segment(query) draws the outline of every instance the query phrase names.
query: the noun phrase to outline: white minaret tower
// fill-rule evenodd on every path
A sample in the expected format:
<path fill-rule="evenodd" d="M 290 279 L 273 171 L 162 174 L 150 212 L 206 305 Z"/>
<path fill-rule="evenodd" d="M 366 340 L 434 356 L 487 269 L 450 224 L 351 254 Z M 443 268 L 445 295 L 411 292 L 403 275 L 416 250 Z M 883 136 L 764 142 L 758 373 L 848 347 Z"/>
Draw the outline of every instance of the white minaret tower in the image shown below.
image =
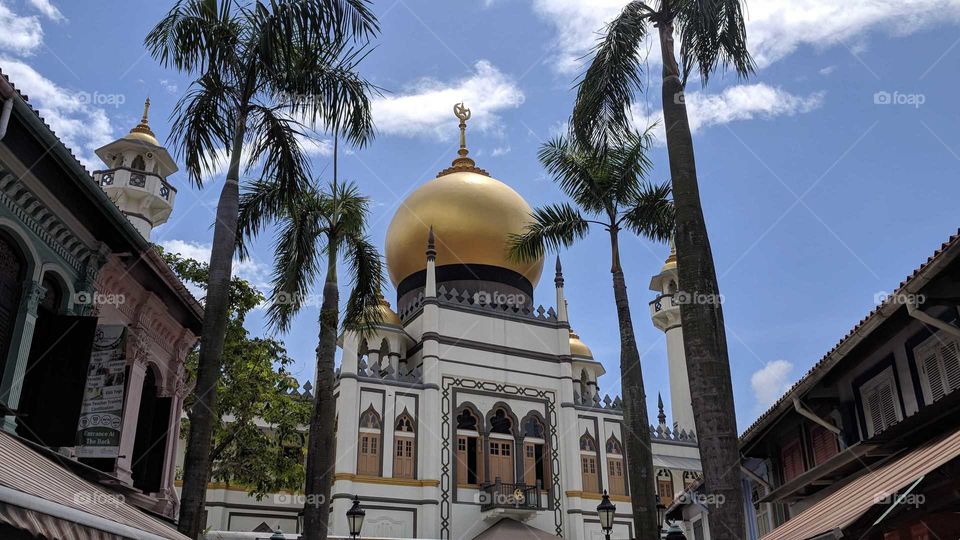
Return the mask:
<path fill-rule="evenodd" d="M 650 304 L 650 311 L 654 326 L 665 332 L 667 344 L 667 356 L 669 375 L 671 409 L 674 428 L 684 429 L 688 431 L 695 431 L 695 426 L 685 356 L 679 304 L 674 300 L 678 289 L 678 276 L 675 245 L 671 239 L 671 251 L 660 272 L 651 279 L 649 288 L 657 293 L 657 297 Z"/>
<path fill-rule="evenodd" d="M 152 229 L 166 222 L 173 208 L 176 191 L 167 181 L 167 177 L 179 169 L 168 152 L 158 141 L 148 125 L 148 118 L 150 102 L 149 98 L 145 101 L 142 119 L 128 134 L 96 150 L 96 154 L 108 168 L 94 173 L 95 180 L 144 237 L 149 240 Z"/>

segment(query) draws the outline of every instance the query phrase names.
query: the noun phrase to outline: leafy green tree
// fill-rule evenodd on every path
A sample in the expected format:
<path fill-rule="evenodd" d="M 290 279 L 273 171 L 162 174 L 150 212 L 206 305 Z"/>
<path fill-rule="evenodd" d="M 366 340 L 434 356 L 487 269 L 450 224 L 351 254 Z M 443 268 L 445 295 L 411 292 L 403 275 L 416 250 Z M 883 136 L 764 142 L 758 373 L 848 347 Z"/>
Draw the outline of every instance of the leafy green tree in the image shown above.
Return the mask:
<path fill-rule="evenodd" d="M 265 300 L 260 292 L 243 279 L 233 277 L 229 297 L 230 314 L 224 346 L 221 377 L 218 382 L 219 395 L 211 456 L 214 480 L 246 487 L 249 493 L 259 498 L 281 490 L 300 491 L 304 482 L 303 463 L 305 448 L 304 435 L 311 407 L 309 399 L 293 392 L 297 387 L 297 381 L 286 371 L 293 363 L 281 342 L 272 339 L 251 337 L 244 326 L 245 314 Z M 164 258 L 183 281 L 201 287 L 207 285 L 208 265 L 165 252 Z M 180 426 L 184 435 L 189 433 L 191 422 L 196 413 L 196 401 L 191 394 L 184 403 L 188 419 Z M 194 351 L 187 357 L 187 374 L 190 384 L 196 379 L 198 353 Z"/>
<path fill-rule="evenodd" d="M 179 0 L 144 39 L 148 50 L 160 63 L 196 78 L 187 93 L 178 103 L 173 122 L 172 139 L 192 184 L 201 187 L 205 176 L 218 167 L 220 151 L 226 150 L 226 176 L 217 206 L 194 398 L 196 408 L 186 452 L 179 530 L 191 538 L 198 537 L 206 487 L 211 469 L 210 454 L 216 419 L 218 381 L 228 323 L 228 299 L 237 235 L 241 170 L 259 169 L 260 181 L 282 186 L 278 196 L 286 200 L 296 200 L 307 190 L 308 162 L 300 144 L 306 127 L 316 125 L 342 134 L 351 142 L 361 146 L 373 136 L 368 84 L 355 70 L 366 49 L 365 42 L 379 32 L 378 24 L 366 0 Z"/>
<path fill-rule="evenodd" d="M 546 143 L 539 152 L 539 159 L 572 203 L 553 204 L 534 209 L 531 222 L 523 233 L 511 238 L 511 256 L 522 261 L 536 260 L 547 250 L 558 250 L 586 237 L 594 226 L 607 232 L 610 244 L 612 285 L 618 318 L 621 350 L 620 363 L 626 449 L 630 466 L 628 470 L 634 516 L 638 538 L 658 539 L 653 458 L 642 372 L 621 260 L 620 233 L 626 231 L 657 241 L 668 240 L 673 230 L 674 213 L 668 184 L 651 184 L 646 180 L 651 164 L 647 156 L 650 139 L 648 134 L 628 132 L 620 143 L 600 151 L 586 142 L 559 137 Z"/>
<path fill-rule="evenodd" d="M 288 330 L 293 318 L 306 303 L 317 280 L 324 275 L 319 322 L 319 343 L 317 348 L 316 397 L 311 417 L 307 456 L 303 539 L 308 540 L 323 540 L 327 538 L 330 507 L 329 503 L 335 463 L 335 401 L 333 393 L 336 344 L 340 317 L 338 262 L 342 259 L 351 278 L 352 291 L 346 303 L 343 316 L 344 329 L 363 333 L 381 320 L 379 305 L 383 283 L 383 266 L 380 254 L 366 235 L 369 201 L 353 183 L 342 183 L 335 179 L 324 188 L 307 191 L 294 205 L 276 204 L 278 185 L 258 182 L 244 195 L 241 206 L 241 224 L 246 237 L 254 237 L 271 219 L 280 222 L 275 247 L 275 259 L 268 313 L 271 324 L 281 331 Z"/>
<path fill-rule="evenodd" d="M 693 298 L 720 299 L 716 273 L 700 199 L 692 138 L 685 100 L 685 88 L 690 74 L 696 72 L 704 86 L 718 67 L 733 69 L 738 77 L 747 77 L 755 68 L 747 46 L 743 0 L 661 0 L 652 3 L 634 0 L 610 23 L 594 51 L 594 58 L 580 82 L 571 125 L 577 136 L 599 142 L 631 129 L 629 109 L 643 82 L 641 53 L 651 26 L 658 34 L 662 64 L 662 107 L 676 215 L 676 245 L 679 286 Z M 687 303 L 680 305 L 687 367 L 706 490 L 724 503 L 709 508 L 710 533 L 715 540 L 740 539 L 745 535 L 735 408 L 722 309 L 719 301 Z M 679 63 L 675 43 L 675 32 L 679 32 Z"/>

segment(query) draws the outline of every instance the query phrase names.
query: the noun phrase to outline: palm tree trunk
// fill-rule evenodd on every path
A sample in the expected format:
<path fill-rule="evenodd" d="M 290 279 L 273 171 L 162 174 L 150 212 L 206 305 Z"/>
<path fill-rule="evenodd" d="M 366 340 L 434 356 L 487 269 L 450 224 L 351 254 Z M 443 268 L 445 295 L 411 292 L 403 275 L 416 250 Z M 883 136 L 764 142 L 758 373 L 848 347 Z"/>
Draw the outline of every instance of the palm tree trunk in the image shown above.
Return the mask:
<path fill-rule="evenodd" d="M 699 195 L 692 138 L 684 98 L 684 90 L 675 56 L 672 21 L 661 21 L 658 26 L 663 62 L 662 104 L 676 216 L 676 230 L 675 241 L 678 260 L 679 286 L 693 301 L 680 305 L 689 382 L 706 492 L 708 496 L 709 525 L 712 540 L 739 540 L 745 537 L 744 510 L 735 409 L 723 317 L 715 269 Z M 714 301 L 703 302 L 698 299 L 710 299 Z"/>
<path fill-rule="evenodd" d="M 658 523 L 650 432 L 640 357 L 636 342 L 625 281 L 620 261 L 617 229 L 613 227 L 610 231 L 611 242 L 613 287 L 618 318 L 621 346 L 620 366 L 621 372 L 621 390 L 623 402 L 626 450 L 631 501 L 636 537 L 642 540 L 659 540 Z"/>
<path fill-rule="evenodd" d="M 211 470 L 211 444 L 216 417 L 217 386 L 221 371 L 221 359 L 228 320 L 229 296 L 239 214 L 239 176 L 245 119 L 245 115 L 238 123 L 230 159 L 230 164 L 217 206 L 200 343 L 197 380 L 194 390 L 194 402 L 185 458 L 178 527 L 179 531 L 190 538 L 197 538 L 204 525 L 202 521 L 206 492 Z"/>
<path fill-rule="evenodd" d="M 307 452 L 303 540 L 323 540 L 327 538 L 335 460 L 335 402 L 333 394 L 334 374 L 334 362 L 339 314 L 339 297 L 336 262 L 337 250 L 334 242 L 329 244 L 328 265 L 320 314 L 319 344 L 317 350 L 316 391 L 314 407 L 311 419 Z M 349 444 L 348 440 L 340 444 Z"/>

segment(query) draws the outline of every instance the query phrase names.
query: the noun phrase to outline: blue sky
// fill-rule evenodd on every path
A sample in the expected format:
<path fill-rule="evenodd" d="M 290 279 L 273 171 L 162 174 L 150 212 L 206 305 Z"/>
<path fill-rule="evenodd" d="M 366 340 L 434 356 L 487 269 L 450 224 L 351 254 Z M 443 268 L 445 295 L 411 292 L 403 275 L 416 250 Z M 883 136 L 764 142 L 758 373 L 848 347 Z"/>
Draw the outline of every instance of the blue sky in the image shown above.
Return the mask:
<path fill-rule="evenodd" d="M 957 88 L 960 83 L 960 0 L 849 1 L 821 0 L 755 0 L 749 3 L 748 38 L 760 69 L 747 82 L 719 76 L 705 88 L 691 81 L 689 99 L 703 202 L 722 291 L 739 424 L 743 430 L 790 383 L 799 377 L 875 305 L 877 295 L 891 290 L 957 229 L 960 196 Z M 370 147 L 342 156 L 342 176 L 356 180 L 374 200 L 372 235 L 381 245 L 388 223 L 404 195 L 431 178 L 454 158 L 457 132 L 451 104 L 464 99 L 474 112 L 467 140 L 477 163 L 521 193 L 533 206 L 561 199 L 535 158 L 539 145 L 560 130 L 570 111 L 580 57 L 592 43 L 596 32 L 624 3 L 610 0 L 488 0 L 484 2 L 433 2 L 425 0 L 386 0 L 373 3 L 384 29 L 362 72 L 387 92 L 374 103 L 379 135 Z M 0 0 L 0 66 L 91 170 L 99 166 L 92 150 L 133 127 L 148 93 L 153 103 L 151 125 L 162 140 L 169 132 L 168 115 L 191 81 L 158 65 L 142 48 L 143 37 L 169 6 L 164 2 L 101 0 L 95 3 L 48 0 Z M 598 235 L 562 255 L 573 326 L 611 373 L 600 381 L 603 392 L 618 393 L 618 334 L 607 265 L 608 247 Z M 664 339 L 647 318 L 648 278 L 661 267 L 667 247 L 632 238 L 626 242 L 625 266 L 651 411 L 659 389 L 667 389 Z M 219 180 L 213 177 L 203 191 L 190 188 L 181 172 L 171 179 L 180 191 L 171 221 L 154 231 L 153 241 L 193 256 L 207 256 Z M 312 377 L 317 311 L 306 310 L 285 339 L 301 381 Z M 238 267 L 239 274 L 261 285 L 270 278 L 269 235 L 256 246 L 254 260 Z M 639 123 L 658 117 L 659 101 L 657 50 L 650 54 L 651 91 L 634 112 Z M 310 147 L 316 174 L 329 172 L 329 140 Z M 663 146 L 654 149 L 654 181 L 668 178 Z M 539 303 L 553 302 L 552 279 L 546 278 L 537 289 Z M 249 321 L 251 332 L 264 333 L 260 313 Z"/>

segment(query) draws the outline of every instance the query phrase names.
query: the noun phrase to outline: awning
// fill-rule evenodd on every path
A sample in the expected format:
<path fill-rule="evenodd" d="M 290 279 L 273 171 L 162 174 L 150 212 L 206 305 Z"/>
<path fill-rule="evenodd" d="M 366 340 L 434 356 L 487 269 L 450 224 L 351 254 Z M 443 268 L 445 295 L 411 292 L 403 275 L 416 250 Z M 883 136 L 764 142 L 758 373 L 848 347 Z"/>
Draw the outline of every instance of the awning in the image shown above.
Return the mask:
<path fill-rule="evenodd" d="M 123 496 L 81 478 L 72 472 L 37 452 L 11 434 L 0 430 L 0 522 L 45 538 L 69 538 L 73 540 L 114 540 L 127 538 L 189 540 L 186 536 L 179 534 L 175 529 L 126 502 Z"/>
<path fill-rule="evenodd" d="M 853 480 L 762 538 L 762 540 L 807 540 L 849 526 L 873 506 L 881 502 L 889 502 L 894 495 L 920 478 L 960 455 L 960 430 L 934 440 L 889 461 L 876 469 Z"/>
<path fill-rule="evenodd" d="M 555 540 L 561 537 L 556 536 L 509 518 L 504 518 L 474 538 L 474 540 Z"/>
<path fill-rule="evenodd" d="M 664 468 L 680 470 L 697 471 L 701 471 L 701 461 L 696 458 L 673 456 L 667 456 L 654 454 L 653 459 L 653 464 L 655 468 Z"/>

